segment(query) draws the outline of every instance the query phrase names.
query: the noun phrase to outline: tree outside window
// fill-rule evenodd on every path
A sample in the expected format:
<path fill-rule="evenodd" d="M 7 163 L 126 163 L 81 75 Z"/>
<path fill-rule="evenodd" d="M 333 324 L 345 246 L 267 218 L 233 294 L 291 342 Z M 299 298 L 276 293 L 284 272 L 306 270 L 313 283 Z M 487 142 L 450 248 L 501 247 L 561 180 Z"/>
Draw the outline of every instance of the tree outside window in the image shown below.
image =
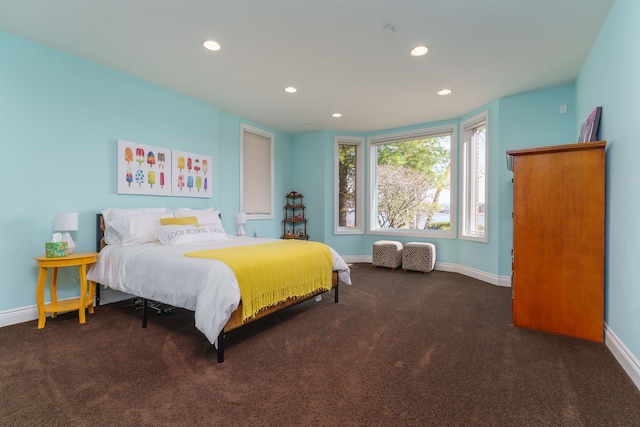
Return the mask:
<path fill-rule="evenodd" d="M 372 140 L 372 207 L 375 212 L 375 224 L 371 227 L 373 231 L 395 230 L 400 232 L 410 230 L 426 235 L 436 235 L 443 232 L 452 232 L 451 169 L 453 128 L 449 128 L 439 132 L 427 131 L 385 138 L 381 141 Z"/>
<path fill-rule="evenodd" d="M 363 196 L 363 191 L 364 182 L 363 175 L 364 171 L 363 146 L 363 138 L 345 138 L 336 138 L 337 163 L 336 161 L 336 181 L 337 185 L 336 198 L 337 211 L 336 220 L 336 233 L 361 233 L 364 231 Z"/>

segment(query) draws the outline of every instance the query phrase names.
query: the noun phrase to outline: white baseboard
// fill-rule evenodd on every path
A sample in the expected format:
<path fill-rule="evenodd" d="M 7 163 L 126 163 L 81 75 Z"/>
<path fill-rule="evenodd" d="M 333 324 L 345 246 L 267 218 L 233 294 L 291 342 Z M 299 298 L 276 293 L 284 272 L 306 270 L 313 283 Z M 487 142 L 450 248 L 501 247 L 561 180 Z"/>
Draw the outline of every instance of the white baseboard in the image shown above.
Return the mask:
<path fill-rule="evenodd" d="M 345 262 L 350 263 L 372 263 L 372 256 L 370 255 L 353 255 L 351 256 L 342 256 Z"/>
<path fill-rule="evenodd" d="M 435 270 L 459 273 L 485 282 L 499 286 L 511 287 L 511 276 L 500 276 L 479 270 L 473 268 L 451 263 L 436 262 Z M 342 256 L 346 263 L 372 263 L 372 255 L 355 255 L 351 256 Z"/>
<path fill-rule="evenodd" d="M 34 304 L 34 306 L 19 308 L 0 312 L 0 327 L 36 320 L 38 319 L 38 313 L 37 308 Z"/>
<path fill-rule="evenodd" d="M 0 327 L 13 325 L 30 321 L 34 321 L 38 319 L 38 314 L 37 305 L 24 307 L 0 312 Z M 129 298 L 133 298 L 133 296 L 117 291 L 109 289 L 101 292 L 101 304 L 107 304 L 121 301 Z M 47 315 L 49 318 L 50 314 Z"/>
<path fill-rule="evenodd" d="M 640 363 L 636 357 L 632 354 L 624 344 L 610 328 L 605 323 L 605 343 L 618 362 L 629 376 L 639 390 L 640 388 Z"/>

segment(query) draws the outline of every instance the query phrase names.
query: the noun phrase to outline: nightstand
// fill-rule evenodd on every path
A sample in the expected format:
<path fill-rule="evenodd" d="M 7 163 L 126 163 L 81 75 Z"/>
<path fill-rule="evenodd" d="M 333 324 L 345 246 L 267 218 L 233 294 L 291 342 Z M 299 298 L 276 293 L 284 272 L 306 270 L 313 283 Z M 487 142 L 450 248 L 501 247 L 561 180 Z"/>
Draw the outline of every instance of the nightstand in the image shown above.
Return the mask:
<path fill-rule="evenodd" d="M 89 282 L 89 293 L 87 296 L 87 277 L 86 279 L 87 266 L 96 262 L 98 254 L 95 252 L 78 252 L 62 257 L 50 258 L 43 256 L 34 257 L 39 268 L 39 273 L 36 292 L 36 297 L 39 317 L 38 322 L 38 329 L 44 328 L 46 319 L 46 313 L 52 313 L 52 319 L 57 313 L 78 310 L 79 312 L 79 321 L 81 324 L 86 322 L 85 308 L 88 308 L 89 313 L 94 313 L 93 301 L 95 293 L 95 282 Z M 57 291 L 56 287 L 57 271 L 58 267 L 73 267 L 77 266 L 79 271 L 80 291 L 80 297 L 62 301 L 57 301 Z M 47 273 L 49 268 L 53 269 L 50 281 L 50 285 L 51 303 L 44 304 L 44 292 Z"/>

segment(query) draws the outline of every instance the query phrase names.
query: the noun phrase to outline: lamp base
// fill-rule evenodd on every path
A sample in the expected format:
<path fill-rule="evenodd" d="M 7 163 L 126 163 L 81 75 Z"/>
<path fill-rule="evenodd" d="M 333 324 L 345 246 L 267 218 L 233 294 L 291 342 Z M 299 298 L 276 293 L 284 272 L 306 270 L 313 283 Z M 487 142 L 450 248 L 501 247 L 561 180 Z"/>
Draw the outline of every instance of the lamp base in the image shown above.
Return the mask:
<path fill-rule="evenodd" d="M 63 232 L 61 240 L 64 242 L 66 241 L 67 243 L 67 248 L 64 255 L 68 255 L 72 254 L 75 248 L 75 244 L 69 232 Z"/>
<path fill-rule="evenodd" d="M 237 236 L 244 236 L 245 234 L 245 232 L 242 224 L 241 223 L 238 227 L 237 232 Z"/>

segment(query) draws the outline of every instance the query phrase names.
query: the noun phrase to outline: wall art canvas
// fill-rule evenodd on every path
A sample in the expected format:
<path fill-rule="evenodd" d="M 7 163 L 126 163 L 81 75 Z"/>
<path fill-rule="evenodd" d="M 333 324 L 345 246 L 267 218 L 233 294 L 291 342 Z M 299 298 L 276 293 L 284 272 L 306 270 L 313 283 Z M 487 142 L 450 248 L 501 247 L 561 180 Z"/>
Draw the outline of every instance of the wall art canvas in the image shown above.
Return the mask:
<path fill-rule="evenodd" d="M 122 140 L 117 140 L 117 194 L 155 195 L 171 196 L 172 179 L 171 168 L 171 149 L 136 143 Z"/>
<path fill-rule="evenodd" d="M 172 150 L 172 185 L 171 190 L 173 196 L 211 198 L 212 196 L 212 180 L 210 168 L 212 164 L 212 157 L 208 156 L 181 151 L 176 150 Z"/>
<path fill-rule="evenodd" d="M 587 119 L 581 126 L 581 130 L 578 142 L 593 142 L 597 140 L 597 134 L 599 127 L 600 119 L 601 115 L 602 107 L 596 107 L 592 112 Z"/>

